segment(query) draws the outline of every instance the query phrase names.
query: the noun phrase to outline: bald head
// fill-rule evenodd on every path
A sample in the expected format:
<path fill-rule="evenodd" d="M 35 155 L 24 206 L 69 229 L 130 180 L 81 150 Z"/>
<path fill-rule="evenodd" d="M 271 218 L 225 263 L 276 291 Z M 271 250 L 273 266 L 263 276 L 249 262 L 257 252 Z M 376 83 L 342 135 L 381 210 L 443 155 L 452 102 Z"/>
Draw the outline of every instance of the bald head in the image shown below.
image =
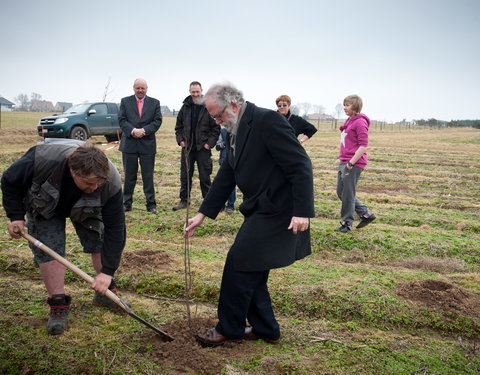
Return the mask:
<path fill-rule="evenodd" d="M 133 88 L 134 90 L 135 96 L 139 99 L 143 99 L 146 95 L 148 90 L 148 86 L 145 80 L 140 78 L 137 78 L 134 82 Z"/>

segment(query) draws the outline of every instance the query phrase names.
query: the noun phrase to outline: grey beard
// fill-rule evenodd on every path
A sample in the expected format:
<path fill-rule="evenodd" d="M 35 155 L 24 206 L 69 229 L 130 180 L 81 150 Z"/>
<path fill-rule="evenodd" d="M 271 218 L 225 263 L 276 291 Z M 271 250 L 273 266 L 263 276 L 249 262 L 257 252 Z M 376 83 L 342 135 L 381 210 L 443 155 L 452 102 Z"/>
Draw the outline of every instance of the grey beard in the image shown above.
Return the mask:
<path fill-rule="evenodd" d="M 226 128 L 229 133 L 231 133 L 235 126 L 237 121 L 238 121 L 238 117 L 229 109 L 226 110 L 226 111 L 228 115 L 228 120 L 223 122 L 222 125 Z"/>
<path fill-rule="evenodd" d="M 226 128 L 229 133 L 231 133 L 233 129 L 235 124 L 230 121 L 228 123 L 226 122 L 223 123 L 224 127 Z"/>

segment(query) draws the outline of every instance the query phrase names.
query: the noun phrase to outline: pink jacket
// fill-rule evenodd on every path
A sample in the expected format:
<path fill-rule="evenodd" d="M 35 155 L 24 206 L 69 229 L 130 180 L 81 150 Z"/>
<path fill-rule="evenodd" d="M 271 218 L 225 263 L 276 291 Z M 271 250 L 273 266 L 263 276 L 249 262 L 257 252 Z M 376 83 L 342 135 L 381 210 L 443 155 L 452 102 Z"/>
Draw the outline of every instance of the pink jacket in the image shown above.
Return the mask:
<path fill-rule="evenodd" d="M 357 149 L 361 146 L 368 147 L 368 131 L 370 123 L 370 119 L 365 115 L 360 113 L 356 115 L 348 118 L 344 125 L 340 127 L 341 135 L 340 151 L 338 159 L 343 163 L 347 163 L 354 155 Z M 354 165 L 364 169 L 367 164 L 367 154 L 365 153 Z"/>

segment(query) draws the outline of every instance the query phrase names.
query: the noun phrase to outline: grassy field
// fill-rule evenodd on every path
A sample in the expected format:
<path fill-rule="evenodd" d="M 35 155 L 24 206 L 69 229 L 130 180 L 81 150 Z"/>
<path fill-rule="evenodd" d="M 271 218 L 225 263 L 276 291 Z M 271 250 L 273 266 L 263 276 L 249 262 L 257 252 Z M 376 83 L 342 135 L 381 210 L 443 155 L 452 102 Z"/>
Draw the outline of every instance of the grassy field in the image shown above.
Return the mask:
<path fill-rule="evenodd" d="M 176 339 L 170 343 L 163 342 L 149 329 L 127 316 L 91 305 L 92 292 L 86 283 L 71 273 L 67 273 L 67 291 L 73 298 L 69 330 L 58 338 L 47 335 L 45 327 L 48 311 L 44 287 L 26 242 L 12 240 L 4 230 L 0 235 L 0 374 L 7 374 L 380 374 L 479 374 L 480 367 L 480 131 L 471 129 L 402 129 L 392 125 L 379 130 L 372 127 L 370 135 L 369 164 L 358 185 L 358 196 L 377 214 L 377 221 L 364 229 L 342 234 L 332 231 L 338 226 L 340 204 L 335 193 L 339 134 L 328 124 L 319 124 L 320 131 L 304 145 L 314 165 L 316 218 L 312 220 L 313 255 L 289 267 L 271 271 L 269 286 L 283 338 L 279 346 L 256 342 L 233 343 L 221 348 L 203 349 L 191 337 L 215 324 L 218 293 L 224 259 L 243 217 L 237 212 L 230 216 L 223 213 L 214 221 L 208 219 L 195 236 L 186 243 L 181 234 L 187 212 L 172 212 L 171 207 L 178 202 L 180 156 L 173 131 L 174 118 L 167 118 L 159 131 L 155 175 L 159 215 L 146 213 L 141 183 L 137 186 L 133 211 L 127 214 L 127 244 L 117 277 L 121 295 L 130 301 L 134 312 L 171 334 Z M 40 139 L 35 134 L 35 118 L 10 120 L 3 112 L 0 133 L 0 173 Z M 67 235 L 68 259 L 87 272 L 92 273 L 89 259 L 83 252 L 70 224 Z M 191 254 L 190 265 L 193 283 L 188 306 L 185 300 L 185 253 Z M 195 172 L 190 217 L 202 201 Z M 120 152 L 116 148 L 105 151 L 122 173 Z M 92 141 L 104 148 L 103 139 L 95 136 Z M 214 152 L 214 169 L 218 168 L 218 153 Z M 0 225 L 7 226 L 7 219 L 2 215 Z"/>
<path fill-rule="evenodd" d="M 38 123 L 41 118 L 54 114 L 53 113 L 33 112 L 20 112 L 14 111 L 12 112 L 1 112 L 1 117 L 0 129 L 21 129 L 35 129 L 35 127 Z"/>

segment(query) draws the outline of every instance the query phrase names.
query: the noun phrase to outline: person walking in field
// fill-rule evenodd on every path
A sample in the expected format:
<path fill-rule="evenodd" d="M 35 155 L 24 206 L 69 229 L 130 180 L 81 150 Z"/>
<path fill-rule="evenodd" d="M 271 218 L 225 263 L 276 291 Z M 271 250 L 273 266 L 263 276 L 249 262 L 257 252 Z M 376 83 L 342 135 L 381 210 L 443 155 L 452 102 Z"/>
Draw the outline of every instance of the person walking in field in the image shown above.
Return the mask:
<path fill-rule="evenodd" d="M 11 223 L 6 227 L 11 237 L 19 239 L 27 226 L 29 233 L 61 256 L 65 256 L 65 220 L 69 216 L 85 252 L 91 254 L 92 264 L 97 273 L 91 286 L 95 291 L 93 303 L 118 310 L 115 303 L 105 296 L 107 288 L 116 294 L 116 288 L 113 276 L 119 266 L 125 243 L 126 231 L 120 175 L 114 165 L 109 161 L 104 152 L 91 144 L 73 140 L 64 143 L 43 143 L 31 148 L 4 172 L 1 181 L 3 206 Z M 50 306 L 51 310 L 47 325 L 48 333 L 54 335 L 63 333 L 67 328 L 67 318 L 72 298 L 65 294 L 65 266 L 42 251 L 34 245 L 30 244 L 35 262 L 39 267 L 48 295 L 47 302 Z"/>
<path fill-rule="evenodd" d="M 337 186 L 337 195 L 342 202 L 341 211 L 341 226 L 334 231 L 345 233 L 351 231 L 355 212 L 356 212 L 362 221 L 355 227 L 358 229 L 362 228 L 374 221 L 376 217 L 356 196 L 356 186 L 361 173 L 367 164 L 368 132 L 370 123 L 370 119 L 365 115 L 361 113 L 363 103 L 361 98 L 357 95 L 350 95 L 345 98 L 343 102 L 345 112 L 348 118 L 344 125 L 340 127 L 341 135 L 340 151 L 338 159 L 340 160 L 338 171 Z"/>

